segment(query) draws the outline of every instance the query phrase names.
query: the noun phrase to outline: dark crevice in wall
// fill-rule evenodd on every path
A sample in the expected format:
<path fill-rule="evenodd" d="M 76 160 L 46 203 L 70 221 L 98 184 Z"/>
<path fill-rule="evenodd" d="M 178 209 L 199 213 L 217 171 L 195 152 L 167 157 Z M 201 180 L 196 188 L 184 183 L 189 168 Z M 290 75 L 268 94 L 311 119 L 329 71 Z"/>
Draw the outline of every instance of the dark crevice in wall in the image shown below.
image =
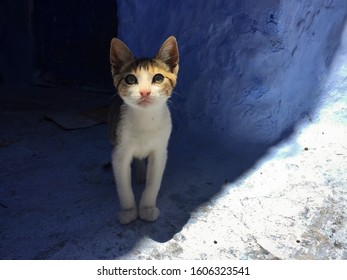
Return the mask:
<path fill-rule="evenodd" d="M 21 83 L 32 83 L 36 85 L 43 85 L 87 89 L 99 89 L 112 90 L 112 84 L 108 59 L 109 45 L 111 38 L 117 36 L 117 6 L 114 0 L 101 1 L 93 0 L 83 0 L 67 1 L 51 0 L 45 1 L 39 0 L 15 1 L 5 0 L 0 3 L 0 46 L 0 83 L 16 84 Z"/>
<path fill-rule="evenodd" d="M 34 54 L 35 60 L 35 73 L 34 82 L 38 84 L 50 84 L 70 87 L 97 88 L 107 88 L 111 89 L 110 72 L 108 57 L 110 39 L 116 35 L 117 27 L 117 14 L 116 1 L 111 0 L 105 1 L 90 0 L 68 1 L 51 0 L 49 1 L 34 1 L 33 20 L 33 29 L 35 41 L 35 50 Z"/>

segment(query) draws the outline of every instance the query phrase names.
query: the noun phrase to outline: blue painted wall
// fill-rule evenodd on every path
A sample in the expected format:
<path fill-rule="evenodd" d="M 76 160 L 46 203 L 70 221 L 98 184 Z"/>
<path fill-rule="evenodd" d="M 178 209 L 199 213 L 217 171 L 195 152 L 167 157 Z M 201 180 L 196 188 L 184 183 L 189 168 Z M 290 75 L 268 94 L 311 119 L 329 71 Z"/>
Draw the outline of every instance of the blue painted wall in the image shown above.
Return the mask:
<path fill-rule="evenodd" d="M 173 111 L 178 129 L 194 131 L 220 139 L 227 143 L 269 144 L 278 140 L 292 129 L 302 116 L 314 108 L 319 99 L 319 87 L 326 74 L 340 40 L 340 34 L 346 18 L 347 8 L 347 0 L 330 0 L 284 1 L 279 0 L 213 1 L 188 0 L 182 1 L 173 0 L 159 1 L 118 0 L 119 37 L 128 44 L 136 56 L 154 55 L 161 43 L 170 35 L 174 35 L 178 38 L 180 53 L 180 69 L 177 94 L 173 99 L 176 107 Z"/>

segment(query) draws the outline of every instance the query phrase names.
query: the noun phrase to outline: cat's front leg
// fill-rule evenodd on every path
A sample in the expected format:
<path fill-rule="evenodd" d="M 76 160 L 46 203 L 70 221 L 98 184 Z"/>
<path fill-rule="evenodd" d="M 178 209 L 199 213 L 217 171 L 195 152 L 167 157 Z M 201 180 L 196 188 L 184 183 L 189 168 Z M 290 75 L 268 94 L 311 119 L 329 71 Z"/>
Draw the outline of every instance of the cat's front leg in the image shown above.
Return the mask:
<path fill-rule="evenodd" d="M 119 213 L 118 217 L 121 224 L 127 224 L 135 220 L 138 214 L 134 195 L 131 184 L 131 167 L 132 155 L 124 153 L 115 149 L 114 148 L 112 155 L 112 163 L 117 189 L 121 210 Z"/>
<path fill-rule="evenodd" d="M 164 171 L 167 158 L 167 152 L 166 147 L 165 149 L 154 151 L 150 153 L 148 159 L 147 174 L 147 178 L 145 190 L 143 192 L 140 202 L 139 211 L 139 215 L 141 219 L 148 221 L 155 221 L 159 216 L 160 212 L 156 205 L 156 201 L 158 193 L 160 188 L 162 177 Z"/>

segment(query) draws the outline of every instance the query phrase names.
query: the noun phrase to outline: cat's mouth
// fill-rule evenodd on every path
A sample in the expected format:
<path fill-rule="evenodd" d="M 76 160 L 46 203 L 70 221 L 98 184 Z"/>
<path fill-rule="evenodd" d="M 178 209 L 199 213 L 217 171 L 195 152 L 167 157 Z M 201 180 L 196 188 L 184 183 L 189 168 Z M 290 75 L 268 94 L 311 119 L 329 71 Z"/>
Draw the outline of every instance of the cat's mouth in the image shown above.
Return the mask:
<path fill-rule="evenodd" d="M 152 102 L 152 100 L 151 99 L 147 97 L 144 97 L 140 99 L 138 103 L 140 106 L 144 106 L 145 107 L 151 104 Z"/>

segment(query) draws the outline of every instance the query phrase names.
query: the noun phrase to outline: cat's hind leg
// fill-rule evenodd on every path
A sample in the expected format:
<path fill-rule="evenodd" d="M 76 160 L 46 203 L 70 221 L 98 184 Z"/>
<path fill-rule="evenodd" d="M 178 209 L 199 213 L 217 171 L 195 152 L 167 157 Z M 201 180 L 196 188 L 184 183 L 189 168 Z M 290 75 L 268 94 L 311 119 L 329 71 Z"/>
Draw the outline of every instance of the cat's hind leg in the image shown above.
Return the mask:
<path fill-rule="evenodd" d="M 135 161 L 136 173 L 136 177 L 137 183 L 142 184 L 146 182 L 146 164 L 145 159 L 136 159 Z"/>

